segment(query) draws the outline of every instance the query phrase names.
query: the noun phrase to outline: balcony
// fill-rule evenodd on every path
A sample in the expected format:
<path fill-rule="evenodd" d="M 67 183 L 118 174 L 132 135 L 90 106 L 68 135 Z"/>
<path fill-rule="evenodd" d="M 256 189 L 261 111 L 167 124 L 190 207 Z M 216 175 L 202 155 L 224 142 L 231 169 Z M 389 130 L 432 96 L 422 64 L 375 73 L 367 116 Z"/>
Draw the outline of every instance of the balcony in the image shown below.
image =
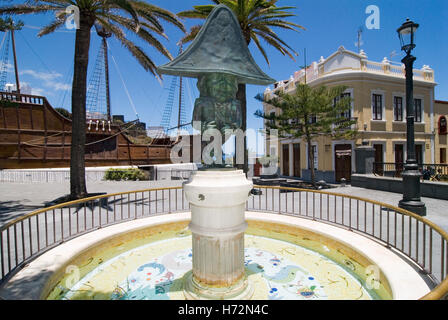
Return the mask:
<path fill-rule="evenodd" d="M 298 83 L 307 83 L 311 85 L 317 80 L 331 75 L 342 74 L 365 73 L 369 74 L 386 75 L 395 78 L 399 78 L 405 80 L 405 69 L 403 64 L 391 61 L 389 61 L 386 57 L 380 62 L 371 61 L 367 59 L 367 56 L 363 50 L 359 53 L 352 52 L 347 50 L 342 46 L 325 60 L 322 56 L 319 62 L 314 62 L 307 68 L 296 71 L 288 80 L 281 80 L 274 84 L 274 90 L 267 89 L 264 93 L 270 95 L 279 91 L 288 92 L 293 91 Z M 421 69 L 413 69 L 414 80 L 434 83 L 434 70 L 425 64 Z"/>

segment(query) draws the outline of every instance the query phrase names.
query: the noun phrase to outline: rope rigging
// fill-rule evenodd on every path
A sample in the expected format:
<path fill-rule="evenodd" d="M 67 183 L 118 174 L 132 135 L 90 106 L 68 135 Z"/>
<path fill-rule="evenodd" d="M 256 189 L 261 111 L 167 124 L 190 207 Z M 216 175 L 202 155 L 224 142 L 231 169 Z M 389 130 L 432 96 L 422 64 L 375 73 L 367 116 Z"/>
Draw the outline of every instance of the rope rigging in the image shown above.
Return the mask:
<path fill-rule="evenodd" d="M 3 49 L 2 54 L 1 66 L 0 71 L 0 90 L 5 90 L 5 86 L 7 82 L 7 78 L 9 65 L 9 51 L 10 41 L 9 32 L 5 31 L 3 39 L 0 47 Z"/>
<path fill-rule="evenodd" d="M 103 45 L 101 45 L 96 59 L 93 71 L 88 83 L 86 98 L 86 105 L 87 119 L 106 119 L 110 118 L 110 114 L 107 114 L 106 87 L 104 62 L 105 64 L 104 55 L 106 54 Z"/>
<path fill-rule="evenodd" d="M 187 122 L 187 119 L 189 111 L 185 102 L 185 90 L 187 91 L 189 98 L 190 105 L 193 105 L 192 101 L 191 92 L 189 85 L 188 79 L 184 79 L 183 77 L 178 77 L 172 76 L 171 84 L 168 91 L 168 95 L 164 109 L 160 125 L 164 130 L 167 135 L 171 130 L 177 129 L 177 135 L 179 135 L 180 129 L 183 128 L 183 130 L 190 131 L 191 129 L 191 122 Z M 178 102 L 177 125 L 175 126 L 172 125 L 172 120 L 173 108 L 176 97 Z M 179 55 L 182 53 L 182 46 L 180 44 Z"/>
<path fill-rule="evenodd" d="M 119 68 L 111 49 L 109 49 L 114 65 L 119 76 L 126 93 L 128 100 L 136 116 L 137 120 L 139 119 L 139 116 L 134 103 L 130 95 L 125 82 Z"/>

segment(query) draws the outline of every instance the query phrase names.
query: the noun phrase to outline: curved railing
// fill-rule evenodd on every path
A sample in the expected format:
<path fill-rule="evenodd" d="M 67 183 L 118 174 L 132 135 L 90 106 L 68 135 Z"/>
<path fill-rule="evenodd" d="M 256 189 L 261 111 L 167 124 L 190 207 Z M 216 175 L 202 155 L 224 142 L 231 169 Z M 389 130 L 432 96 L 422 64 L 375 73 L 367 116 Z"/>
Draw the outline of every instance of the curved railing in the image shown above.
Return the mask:
<path fill-rule="evenodd" d="M 433 282 L 435 288 L 421 299 L 442 299 L 448 296 L 448 234 L 434 223 L 411 212 L 383 203 L 354 196 L 329 192 L 295 188 L 264 186 L 255 186 L 254 191 L 247 202 L 246 210 L 290 215 L 336 225 L 361 234 L 381 243 L 388 248 L 408 259 L 417 268 Z M 38 210 L 13 220 L 0 228 L 0 263 L 1 275 L 0 284 L 4 283 L 27 263 L 48 250 L 62 243 L 86 233 L 115 224 L 156 215 L 189 211 L 189 206 L 181 187 L 149 189 L 104 195 L 69 202 Z"/>

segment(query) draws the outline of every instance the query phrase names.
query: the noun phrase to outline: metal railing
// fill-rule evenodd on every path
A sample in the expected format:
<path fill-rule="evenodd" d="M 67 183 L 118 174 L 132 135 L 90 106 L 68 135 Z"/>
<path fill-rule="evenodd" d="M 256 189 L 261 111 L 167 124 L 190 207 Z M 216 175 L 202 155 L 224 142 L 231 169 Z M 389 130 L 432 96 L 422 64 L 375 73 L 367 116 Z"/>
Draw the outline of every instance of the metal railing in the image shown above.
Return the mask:
<path fill-rule="evenodd" d="M 32 104 L 43 105 L 44 103 L 45 98 L 41 96 L 30 95 L 26 94 L 20 94 L 13 92 L 0 92 L 0 101 L 3 100 L 28 104 Z"/>
<path fill-rule="evenodd" d="M 257 191 L 247 200 L 246 210 L 293 216 L 331 224 L 365 236 L 381 243 L 386 247 L 407 259 L 433 282 L 435 288 L 421 299 L 439 299 L 446 298 L 448 291 L 448 233 L 430 221 L 403 209 L 386 204 L 354 196 L 321 191 L 282 187 L 262 186 L 254 186 Z M 0 284 L 5 282 L 31 260 L 55 246 L 89 232 L 122 222 L 158 215 L 189 211 L 189 206 L 181 187 L 150 189 L 104 195 L 74 201 L 38 210 L 14 220 L 0 228 L 0 263 L 1 275 Z"/>
<path fill-rule="evenodd" d="M 25 183 L 61 183 L 66 182 L 70 180 L 70 170 L 46 170 L 44 169 L 40 170 L 34 169 L 30 170 L 22 169 L 15 170 L 13 169 L 6 169 L 4 170 L 0 170 L 0 182 Z M 85 175 L 87 181 L 99 181 L 103 180 L 106 170 L 86 170 Z"/>
<path fill-rule="evenodd" d="M 423 176 L 422 178 L 428 181 L 430 177 L 434 177 L 440 181 L 448 180 L 448 164 L 418 164 L 419 169 Z M 401 177 L 404 170 L 405 163 L 385 162 L 374 162 L 373 167 L 373 172 L 375 175 L 395 177 Z M 424 174 L 427 170 L 428 175 Z"/>

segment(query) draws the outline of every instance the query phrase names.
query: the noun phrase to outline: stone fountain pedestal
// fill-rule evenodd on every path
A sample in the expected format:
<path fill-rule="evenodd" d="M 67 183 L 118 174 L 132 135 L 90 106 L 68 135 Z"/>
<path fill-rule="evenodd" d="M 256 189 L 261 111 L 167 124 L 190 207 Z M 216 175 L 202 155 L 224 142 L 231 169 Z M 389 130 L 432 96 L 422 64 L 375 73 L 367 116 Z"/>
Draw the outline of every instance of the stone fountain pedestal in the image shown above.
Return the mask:
<path fill-rule="evenodd" d="M 184 294 L 187 299 L 250 299 L 253 291 L 246 277 L 244 263 L 244 233 L 247 227 L 245 220 L 245 206 L 253 185 L 245 176 L 242 170 L 230 169 L 211 169 L 197 172 L 189 183 L 184 185 L 185 195 L 191 206 L 191 222 L 189 226 L 192 233 L 193 270 L 185 275 Z"/>

